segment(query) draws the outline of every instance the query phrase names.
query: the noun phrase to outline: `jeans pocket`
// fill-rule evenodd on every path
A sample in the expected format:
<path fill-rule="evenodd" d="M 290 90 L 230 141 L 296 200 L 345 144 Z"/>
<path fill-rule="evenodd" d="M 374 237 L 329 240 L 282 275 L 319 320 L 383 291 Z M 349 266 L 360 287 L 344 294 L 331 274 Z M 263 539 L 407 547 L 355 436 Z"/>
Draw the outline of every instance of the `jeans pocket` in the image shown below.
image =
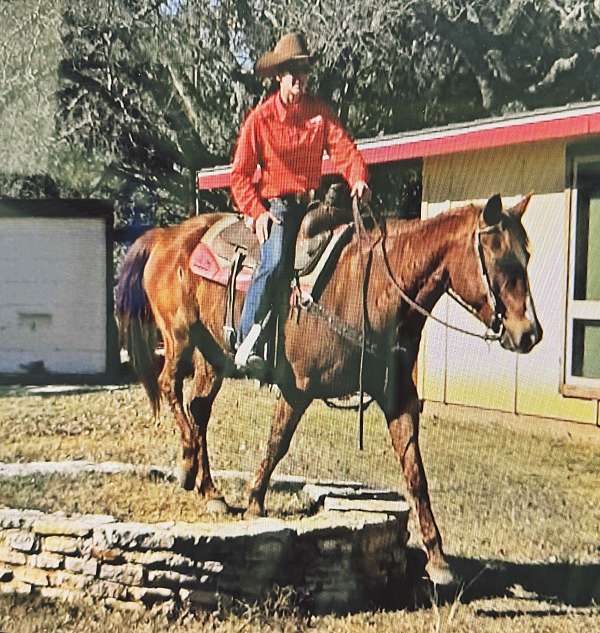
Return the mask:
<path fill-rule="evenodd" d="M 274 216 L 279 220 L 283 221 L 286 215 L 288 210 L 288 206 L 286 202 L 279 198 L 274 198 L 269 201 L 270 205 L 270 213 Z"/>

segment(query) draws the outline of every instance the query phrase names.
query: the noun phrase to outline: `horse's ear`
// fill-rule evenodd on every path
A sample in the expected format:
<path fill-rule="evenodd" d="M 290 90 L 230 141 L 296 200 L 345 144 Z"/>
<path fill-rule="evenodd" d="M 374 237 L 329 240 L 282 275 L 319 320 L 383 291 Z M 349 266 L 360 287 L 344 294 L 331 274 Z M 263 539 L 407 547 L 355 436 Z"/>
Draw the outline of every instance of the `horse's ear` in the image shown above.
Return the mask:
<path fill-rule="evenodd" d="M 483 220 L 487 226 L 492 226 L 500 222 L 502 215 L 502 202 L 500 194 L 496 194 L 490 197 L 485 206 L 483 213 Z"/>
<path fill-rule="evenodd" d="M 531 198 L 533 196 L 533 192 L 530 192 L 518 203 L 507 212 L 519 218 L 520 219 L 523 215 L 527 208 Z"/>

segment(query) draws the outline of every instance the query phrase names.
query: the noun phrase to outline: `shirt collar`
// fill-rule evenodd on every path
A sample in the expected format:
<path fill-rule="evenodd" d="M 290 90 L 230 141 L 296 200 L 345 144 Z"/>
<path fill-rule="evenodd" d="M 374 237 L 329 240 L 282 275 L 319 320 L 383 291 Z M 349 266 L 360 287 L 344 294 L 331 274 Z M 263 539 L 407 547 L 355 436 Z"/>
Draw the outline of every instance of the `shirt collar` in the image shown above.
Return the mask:
<path fill-rule="evenodd" d="M 281 98 L 280 92 L 278 91 L 275 96 L 275 110 L 277 114 L 278 119 L 283 122 L 289 117 L 299 112 L 306 98 L 306 94 L 298 105 L 286 106 L 283 102 Z"/>

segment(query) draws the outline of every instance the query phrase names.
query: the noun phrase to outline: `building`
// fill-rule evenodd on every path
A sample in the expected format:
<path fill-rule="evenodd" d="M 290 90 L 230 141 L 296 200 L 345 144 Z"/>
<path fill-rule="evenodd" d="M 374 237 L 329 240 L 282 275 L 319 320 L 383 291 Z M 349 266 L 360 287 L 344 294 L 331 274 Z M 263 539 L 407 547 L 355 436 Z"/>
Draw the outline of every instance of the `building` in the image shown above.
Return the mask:
<path fill-rule="evenodd" d="M 498 191 L 507 207 L 526 193 L 535 192 L 523 220 L 534 249 L 529 268 L 533 296 L 544 331 L 543 341 L 528 355 L 516 355 L 453 331 L 429 320 L 422 340 L 418 368 L 418 390 L 425 402 L 461 407 L 469 407 L 600 425 L 600 102 L 544 110 L 365 140 L 357 144 L 369 165 L 397 165 L 405 161 L 421 160 L 422 176 L 422 219 L 472 201 L 482 201 Z M 434 314 L 452 324 L 483 333 L 485 327 L 446 296 L 437 305 Z M 199 189 L 229 186 L 229 166 L 199 172 L 197 182 Z M 324 173 L 332 172 L 328 161 L 324 159 Z"/>
<path fill-rule="evenodd" d="M 112 242 L 113 209 L 110 203 L 92 200 L 22 200 L 0 199 L 0 382 L 48 383 L 66 380 L 85 381 L 103 381 L 114 372 L 118 358 L 113 312 L 112 289 L 113 285 Z"/>

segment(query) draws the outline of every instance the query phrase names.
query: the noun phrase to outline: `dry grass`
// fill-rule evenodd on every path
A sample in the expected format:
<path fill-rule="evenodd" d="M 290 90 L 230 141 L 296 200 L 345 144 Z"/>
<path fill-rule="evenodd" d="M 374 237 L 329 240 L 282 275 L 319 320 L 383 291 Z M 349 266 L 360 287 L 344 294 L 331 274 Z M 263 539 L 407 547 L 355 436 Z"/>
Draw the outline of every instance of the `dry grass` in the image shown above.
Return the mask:
<path fill-rule="evenodd" d="M 54 512 L 62 510 L 68 514 L 110 514 L 120 521 L 138 521 L 152 523 L 171 521 L 193 522 L 228 521 L 242 520 L 247 501 L 246 482 L 239 479 L 222 479 L 217 482 L 231 507 L 233 514 L 215 515 L 206 510 L 206 502 L 167 481 L 134 474 L 111 474 L 88 473 L 76 476 L 53 474 L 0 479 L 0 505 Z M 270 496 L 270 516 L 277 518 L 300 518 L 309 512 L 308 502 L 295 490 L 278 488 Z"/>
<path fill-rule="evenodd" d="M 410 612 L 356 614 L 352 616 L 303 619 L 253 613 L 220 615 L 201 622 L 179 620 L 168 625 L 174 633 L 193 631 L 292 631 L 305 629 L 324 631 L 458 631 L 520 631 L 527 632 L 600 631 L 600 611 L 594 610 L 592 598 L 600 596 L 600 442 L 578 434 L 575 424 L 569 433 L 552 434 L 523 427 L 509 427 L 489 415 L 478 422 L 457 422 L 425 417 L 422 423 L 421 442 L 434 509 L 449 554 L 467 582 L 476 578 L 461 600 Z M 116 460 L 136 463 L 174 465 L 179 444 L 168 414 L 155 423 L 139 386 L 118 391 L 56 396 L 6 395 L 0 398 L 0 461 L 24 461 L 65 459 Z M 366 415 L 365 452 L 355 450 L 355 414 L 332 411 L 316 402 L 305 416 L 279 472 L 333 479 L 351 479 L 403 489 L 401 477 L 381 414 L 372 407 Z M 222 469 L 254 470 L 263 454 L 275 395 L 265 390 L 256 391 L 251 382 L 229 382 L 216 402 L 209 433 L 212 467 Z M 160 618 L 146 615 L 123 627 L 124 616 L 103 611 L 101 616 L 91 607 L 71 607 L 0 599 L 0 631 L 121 631 L 129 628 L 133 633 L 166 629 Z M 194 495 L 173 489 L 164 506 L 191 518 L 200 506 Z M 24 481 L 10 489 L 11 500 L 34 500 L 33 490 Z M 126 484 L 118 494 L 124 511 L 134 503 Z M 267 507 L 273 510 L 278 504 L 276 492 L 268 494 Z M 23 618 L 25 628 L 10 623 L 9 614 Z M 226 490 L 229 502 L 237 503 L 234 492 Z M 61 500 L 60 484 L 52 494 Z"/>

